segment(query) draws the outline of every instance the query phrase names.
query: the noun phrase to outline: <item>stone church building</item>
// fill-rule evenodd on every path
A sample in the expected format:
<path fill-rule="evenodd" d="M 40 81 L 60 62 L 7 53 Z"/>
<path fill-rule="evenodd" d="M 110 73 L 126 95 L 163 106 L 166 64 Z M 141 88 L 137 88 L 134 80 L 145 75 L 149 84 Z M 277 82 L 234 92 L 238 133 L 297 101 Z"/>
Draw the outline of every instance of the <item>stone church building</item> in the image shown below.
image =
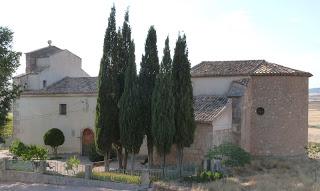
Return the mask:
<path fill-rule="evenodd" d="M 308 134 L 308 78 L 312 76 L 310 73 L 304 72 L 261 60 L 242 60 L 238 61 L 205 61 L 193 67 L 191 71 L 194 99 L 194 110 L 197 127 L 195 133 L 194 142 L 190 148 L 186 148 L 184 152 L 184 162 L 200 163 L 209 148 L 224 142 L 232 142 L 238 144 L 253 155 L 284 156 L 293 156 L 305 154 L 304 148 L 307 144 Z M 63 131 L 66 138 L 64 144 L 59 148 L 59 152 L 88 154 L 89 145 L 93 143 L 95 114 L 97 94 L 97 78 L 89 76 L 81 67 L 81 58 L 71 52 L 50 45 L 50 46 L 34 51 L 26 53 L 26 72 L 14 78 L 14 83 L 20 84 L 23 91 L 14 104 L 13 110 L 14 120 L 14 137 L 26 143 L 43 145 L 43 136 L 46 131 L 52 128 L 58 128 Z M 175 161 L 175 149 L 174 146 L 168 158 L 169 163 Z M 146 154 L 146 146 L 141 147 L 141 154 Z"/>

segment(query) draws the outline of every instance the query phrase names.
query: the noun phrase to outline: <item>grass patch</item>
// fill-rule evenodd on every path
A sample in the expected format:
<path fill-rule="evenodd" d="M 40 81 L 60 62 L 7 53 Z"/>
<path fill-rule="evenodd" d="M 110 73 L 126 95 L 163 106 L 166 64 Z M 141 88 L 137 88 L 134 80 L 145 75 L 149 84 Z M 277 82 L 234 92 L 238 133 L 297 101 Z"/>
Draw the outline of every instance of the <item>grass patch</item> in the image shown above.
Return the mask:
<path fill-rule="evenodd" d="M 133 184 L 140 184 L 141 182 L 140 176 L 131 175 L 119 173 L 109 172 L 93 172 L 92 175 L 92 179 L 96 180 L 107 181 L 117 182 Z M 76 175 L 78 177 L 84 177 L 84 172 L 81 172 Z"/>
<path fill-rule="evenodd" d="M 12 136 L 13 132 L 13 115 L 12 113 L 8 113 L 7 119 L 6 120 L 6 124 L 2 127 L 0 127 L 0 136 L 4 138 L 7 138 Z"/>

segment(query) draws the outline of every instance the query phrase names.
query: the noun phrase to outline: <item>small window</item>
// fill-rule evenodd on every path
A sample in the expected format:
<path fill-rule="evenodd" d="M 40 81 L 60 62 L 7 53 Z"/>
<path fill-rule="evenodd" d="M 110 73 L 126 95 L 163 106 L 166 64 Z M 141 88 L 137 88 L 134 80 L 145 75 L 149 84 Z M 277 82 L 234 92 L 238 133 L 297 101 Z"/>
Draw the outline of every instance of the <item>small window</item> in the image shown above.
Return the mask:
<path fill-rule="evenodd" d="M 256 113 L 259 115 L 263 115 L 265 113 L 265 109 L 263 107 L 259 107 L 256 109 Z"/>
<path fill-rule="evenodd" d="M 59 107 L 59 114 L 62 115 L 66 115 L 67 113 L 67 105 L 65 104 L 60 104 Z"/>
<path fill-rule="evenodd" d="M 26 82 L 24 85 L 24 89 L 27 89 L 28 85 Z"/>
<path fill-rule="evenodd" d="M 45 80 L 43 80 L 43 88 L 46 88 L 47 84 L 47 81 Z"/>

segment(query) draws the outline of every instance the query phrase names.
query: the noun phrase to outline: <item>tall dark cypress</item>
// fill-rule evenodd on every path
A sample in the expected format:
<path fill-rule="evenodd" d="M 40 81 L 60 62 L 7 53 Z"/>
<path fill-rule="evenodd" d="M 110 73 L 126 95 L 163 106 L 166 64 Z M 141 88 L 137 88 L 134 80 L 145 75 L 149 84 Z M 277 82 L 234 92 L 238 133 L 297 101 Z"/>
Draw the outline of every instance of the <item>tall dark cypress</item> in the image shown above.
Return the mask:
<path fill-rule="evenodd" d="M 140 70 L 139 79 L 142 98 L 142 107 L 144 112 L 142 117 L 143 119 L 143 126 L 145 130 L 147 137 L 148 156 L 149 162 L 149 166 L 152 166 L 153 162 L 153 141 L 151 129 L 151 103 L 152 95 L 155 84 L 156 76 L 159 72 L 159 63 L 157 47 L 157 37 L 155 27 L 151 26 L 148 33 L 145 45 L 145 55 L 142 56 L 141 66 Z"/>
<path fill-rule="evenodd" d="M 188 52 L 185 35 L 181 36 L 179 34 L 175 49 L 173 60 L 173 71 L 172 69 L 174 91 L 173 91 L 175 99 L 175 123 L 176 131 L 174 141 L 177 146 L 177 156 L 180 174 L 181 176 L 181 171 L 183 159 L 183 151 L 184 147 L 188 147 L 192 144 L 194 139 L 195 125 L 193 105 L 193 96 L 191 80 L 190 67 L 190 63 L 188 59 Z"/>
<path fill-rule="evenodd" d="M 128 61 L 129 59 L 128 65 L 126 70 L 124 91 L 119 103 L 120 107 L 120 122 L 119 120 L 120 126 L 120 132 L 121 142 L 125 149 L 131 154 L 132 158 L 131 160 L 132 164 L 132 172 L 134 169 L 134 161 L 135 155 L 139 152 L 141 145 L 143 141 L 144 133 L 143 128 L 141 124 L 141 117 L 140 96 L 139 87 L 136 70 L 134 48 L 134 44 L 132 41 L 129 46 L 129 54 Z"/>
<path fill-rule="evenodd" d="M 153 93 L 152 102 L 152 133 L 154 141 L 155 146 L 159 155 L 163 157 L 163 163 L 162 161 L 163 169 L 163 175 L 165 175 L 165 163 L 166 155 L 170 152 L 174 137 L 175 133 L 174 108 L 173 84 L 172 77 L 172 60 L 170 54 L 169 41 L 168 36 L 165 42 L 164 54 L 160 68 L 160 72 L 157 77 Z"/>
<path fill-rule="evenodd" d="M 100 154 L 104 155 L 105 165 L 105 170 L 108 171 L 109 169 L 109 160 L 108 160 L 112 147 L 112 143 L 116 141 L 117 137 L 119 136 L 118 109 L 116 96 L 117 92 L 115 85 L 116 79 L 117 63 L 117 39 L 116 26 L 115 15 L 116 11 L 114 5 L 111 9 L 110 16 L 108 20 L 108 26 L 106 30 L 104 41 L 103 54 L 100 64 L 100 68 L 98 80 L 98 95 L 96 108 L 95 135 L 95 141 L 97 150 Z"/>
<path fill-rule="evenodd" d="M 119 27 L 118 34 L 118 60 L 117 83 L 118 81 L 117 88 L 118 92 L 117 99 L 119 101 L 123 93 L 125 84 L 125 74 L 129 61 L 129 55 L 131 40 L 131 28 L 129 22 L 129 11 L 127 10 L 125 14 L 123 25 L 121 30 Z M 117 151 L 119 166 L 120 169 L 124 168 L 125 169 L 127 165 L 127 155 L 128 155 L 127 151 L 125 151 L 125 155 L 123 158 L 122 149 L 122 144 L 119 137 L 118 141 L 114 143 L 117 150 Z"/>

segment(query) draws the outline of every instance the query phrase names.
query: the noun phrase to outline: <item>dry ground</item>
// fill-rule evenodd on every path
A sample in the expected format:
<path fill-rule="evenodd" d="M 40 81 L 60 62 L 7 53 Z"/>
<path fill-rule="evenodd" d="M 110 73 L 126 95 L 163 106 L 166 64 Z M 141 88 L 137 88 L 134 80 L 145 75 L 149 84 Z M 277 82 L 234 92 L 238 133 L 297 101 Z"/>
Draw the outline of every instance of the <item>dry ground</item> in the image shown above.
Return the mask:
<path fill-rule="evenodd" d="M 88 187 L 68 186 L 62 186 L 43 184 L 29 184 L 17 182 L 1 182 L 0 185 L 0 190 L 3 191 L 62 191 L 60 190 L 69 191 L 112 191 L 112 189 L 100 188 Z"/>
<path fill-rule="evenodd" d="M 309 123 L 309 127 L 316 127 L 320 128 L 320 95 L 318 96 L 316 96 L 311 99 L 310 98 L 309 107 L 309 117 L 308 119 Z"/>

